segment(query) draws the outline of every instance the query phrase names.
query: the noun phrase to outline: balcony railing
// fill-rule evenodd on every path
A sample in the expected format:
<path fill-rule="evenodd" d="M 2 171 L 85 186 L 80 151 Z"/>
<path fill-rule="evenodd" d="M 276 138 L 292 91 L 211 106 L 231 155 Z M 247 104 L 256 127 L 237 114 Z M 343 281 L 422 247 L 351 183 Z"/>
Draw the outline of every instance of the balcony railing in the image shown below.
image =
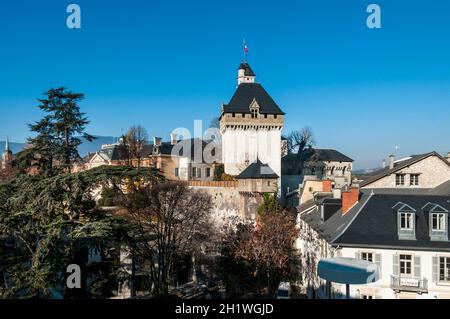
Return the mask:
<path fill-rule="evenodd" d="M 428 283 L 426 278 L 408 277 L 400 276 L 396 276 L 392 275 L 391 278 L 391 288 L 396 291 L 399 292 L 403 291 L 408 292 L 427 293 L 428 291 Z"/>

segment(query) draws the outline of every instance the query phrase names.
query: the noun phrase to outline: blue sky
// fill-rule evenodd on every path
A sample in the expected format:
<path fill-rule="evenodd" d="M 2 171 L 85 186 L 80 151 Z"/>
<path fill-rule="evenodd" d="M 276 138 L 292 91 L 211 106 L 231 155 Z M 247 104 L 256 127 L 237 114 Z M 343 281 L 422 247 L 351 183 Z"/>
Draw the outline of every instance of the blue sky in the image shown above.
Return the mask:
<path fill-rule="evenodd" d="M 246 37 L 250 50 L 249 61 L 258 79 L 287 114 L 285 132 L 307 126 L 313 127 L 319 147 L 336 148 L 355 159 L 357 169 L 376 166 L 399 146 L 398 157 L 435 150 L 445 154 L 450 148 L 450 2 L 441 0 L 415 1 L 398 0 L 382 1 L 341 0 L 213 1 L 142 1 L 42 0 L 38 1 L 6 0 L 0 2 L 0 140 L 7 134 L 15 141 L 23 142 L 29 134 L 26 124 L 38 120 L 42 115 L 36 107 L 36 99 L 48 88 L 64 85 L 75 91 L 85 93 L 87 99 L 80 105 L 92 121 L 88 132 L 98 135 L 116 136 L 133 124 L 143 124 L 152 136 L 157 135 L 167 138 L 174 127 L 192 128 L 195 119 L 203 119 L 207 125 L 213 117 L 219 115 L 221 103 L 229 101 L 236 86 L 237 68 L 242 59 L 242 39 Z M 366 25 L 366 6 L 376 2 L 382 7 L 382 29 L 370 31 Z M 66 6 L 71 3 L 80 4 L 82 11 L 82 30 L 71 30 L 66 27 Z"/>

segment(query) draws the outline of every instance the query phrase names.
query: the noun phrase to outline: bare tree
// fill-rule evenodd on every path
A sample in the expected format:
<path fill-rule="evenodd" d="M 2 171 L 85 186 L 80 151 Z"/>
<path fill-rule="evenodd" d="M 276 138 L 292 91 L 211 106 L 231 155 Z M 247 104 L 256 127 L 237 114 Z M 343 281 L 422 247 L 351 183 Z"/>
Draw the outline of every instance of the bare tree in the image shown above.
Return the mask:
<path fill-rule="evenodd" d="M 220 129 L 220 118 L 218 117 L 216 117 L 212 119 L 210 124 L 210 128 L 213 128 Z"/>
<path fill-rule="evenodd" d="M 137 169 L 141 167 L 144 156 L 144 148 L 146 144 L 147 146 L 148 140 L 148 135 L 147 130 L 142 126 L 138 125 L 136 126 L 132 126 L 124 137 L 124 143 L 126 150 L 128 159 L 128 163 L 131 167 L 134 161 L 136 161 Z"/>
<path fill-rule="evenodd" d="M 294 245 L 298 234 L 294 216 L 288 212 L 283 211 L 281 212 L 271 212 L 260 216 L 258 227 L 251 229 L 242 236 L 236 244 L 235 251 L 235 256 L 244 260 L 253 266 L 255 277 L 263 275 L 267 278 L 267 286 L 269 297 L 273 297 L 274 293 L 278 287 L 279 282 L 292 276 L 293 272 L 292 266 L 296 258 L 296 254 Z"/>
<path fill-rule="evenodd" d="M 298 131 L 294 131 L 290 133 L 288 137 L 288 141 L 289 153 L 293 154 L 297 154 L 297 158 L 296 161 L 295 170 L 298 174 L 302 174 L 303 167 L 304 161 L 304 153 L 306 147 L 312 147 L 316 144 L 313 132 L 310 127 L 305 127 Z"/>
<path fill-rule="evenodd" d="M 185 183 L 177 182 L 165 182 L 149 188 L 144 188 L 133 194 L 128 195 L 126 206 L 137 226 L 139 242 L 135 250 L 140 260 L 144 260 L 148 268 L 148 274 L 154 286 L 153 291 L 154 295 L 167 295 L 169 291 L 169 286 L 178 258 L 193 254 L 201 247 L 201 243 L 206 240 L 207 234 L 212 228 L 210 222 L 210 215 L 212 207 L 210 196 L 204 193 L 192 190 Z"/>

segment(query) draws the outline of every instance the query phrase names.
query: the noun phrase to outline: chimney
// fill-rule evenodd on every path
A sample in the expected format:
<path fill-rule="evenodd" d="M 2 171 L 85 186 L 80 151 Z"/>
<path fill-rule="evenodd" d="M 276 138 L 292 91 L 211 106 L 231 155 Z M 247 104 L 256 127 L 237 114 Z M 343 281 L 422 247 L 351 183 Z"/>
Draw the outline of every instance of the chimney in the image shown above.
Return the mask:
<path fill-rule="evenodd" d="M 382 162 L 382 168 L 385 169 L 386 167 L 386 159 L 383 159 Z"/>
<path fill-rule="evenodd" d="M 448 152 L 447 155 L 447 161 L 450 162 L 450 152 Z"/>
<path fill-rule="evenodd" d="M 161 146 L 162 139 L 159 137 L 154 137 L 154 146 Z"/>
<path fill-rule="evenodd" d="M 342 192 L 342 213 L 343 215 L 347 214 L 350 209 L 356 204 L 358 203 L 359 199 L 359 192 L 360 194 L 359 188 L 353 187 L 352 187 L 347 191 Z"/>
<path fill-rule="evenodd" d="M 389 158 L 389 169 L 393 169 L 394 168 L 395 156 L 396 155 L 390 155 Z"/>
<path fill-rule="evenodd" d="M 332 191 L 332 181 L 330 180 L 323 180 L 322 183 L 322 191 L 327 193 L 331 193 Z"/>
<path fill-rule="evenodd" d="M 178 141 L 177 140 L 177 134 L 173 133 L 171 135 L 171 145 L 176 145 Z"/>

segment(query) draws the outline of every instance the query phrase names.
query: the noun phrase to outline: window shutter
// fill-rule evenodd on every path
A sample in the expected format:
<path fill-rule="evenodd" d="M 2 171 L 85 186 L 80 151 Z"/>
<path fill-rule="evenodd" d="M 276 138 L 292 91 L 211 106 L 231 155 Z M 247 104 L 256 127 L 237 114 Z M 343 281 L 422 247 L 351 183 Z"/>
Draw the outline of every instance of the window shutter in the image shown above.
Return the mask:
<path fill-rule="evenodd" d="M 416 278 L 420 278 L 421 276 L 421 260 L 420 256 L 414 256 L 414 275 Z"/>
<path fill-rule="evenodd" d="M 400 255 L 397 254 L 393 255 L 393 274 L 394 276 L 398 276 L 399 274 L 399 256 Z"/>
<path fill-rule="evenodd" d="M 357 259 L 361 259 L 361 252 L 357 251 L 355 254 L 355 258 Z"/>
<path fill-rule="evenodd" d="M 374 261 L 379 267 L 379 273 L 381 279 L 382 276 L 382 267 L 381 254 L 375 254 L 374 257 Z"/>
<path fill-rule="evenodd" d="M 433 282 L 437 283 L 439 280 L 439 261 L 437 256 L 433 256 L 435 257 L 432 257 L 432 278 Z"/>

